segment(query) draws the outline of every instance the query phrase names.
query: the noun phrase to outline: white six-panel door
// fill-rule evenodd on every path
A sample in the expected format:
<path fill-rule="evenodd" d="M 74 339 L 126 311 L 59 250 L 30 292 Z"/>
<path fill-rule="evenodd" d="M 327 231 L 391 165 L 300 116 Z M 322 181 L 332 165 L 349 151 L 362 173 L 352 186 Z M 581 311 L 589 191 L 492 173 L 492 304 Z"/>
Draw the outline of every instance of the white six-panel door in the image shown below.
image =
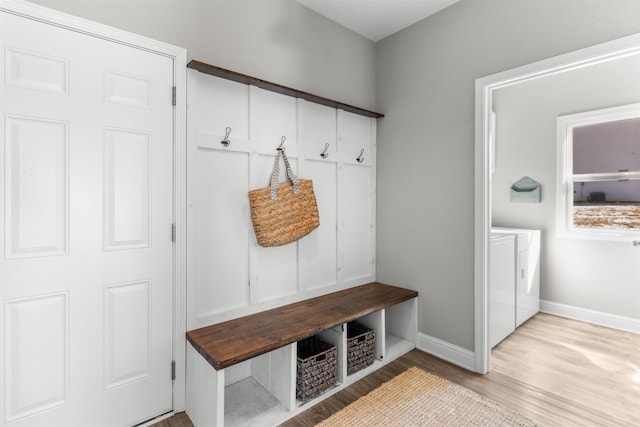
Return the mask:
<path fill-rule="evenodd" d="M 1 424 L 15 426 L 106 426 L 133 425 L 172 409 L 171 361 L 172 357 L 172 219 L 173 63 L 171 58 L 0 11 L 2 171 L 0 175 L 2 196 L 0 295 L 0 343 Z"/>

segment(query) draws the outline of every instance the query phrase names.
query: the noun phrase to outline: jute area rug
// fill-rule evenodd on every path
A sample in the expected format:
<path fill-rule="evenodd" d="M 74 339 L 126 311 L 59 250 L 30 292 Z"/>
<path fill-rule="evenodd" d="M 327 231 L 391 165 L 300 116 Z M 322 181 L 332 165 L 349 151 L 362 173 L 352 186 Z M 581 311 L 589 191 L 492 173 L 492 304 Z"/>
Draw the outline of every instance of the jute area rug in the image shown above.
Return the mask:
<path fill-rule="evenodd" d="M 428 373 L 416 367 L 412 367 L 341 410 L 319 424 L 320 427 L 373 426 L 536 426 L 532 421 L 464 387 Z"/>

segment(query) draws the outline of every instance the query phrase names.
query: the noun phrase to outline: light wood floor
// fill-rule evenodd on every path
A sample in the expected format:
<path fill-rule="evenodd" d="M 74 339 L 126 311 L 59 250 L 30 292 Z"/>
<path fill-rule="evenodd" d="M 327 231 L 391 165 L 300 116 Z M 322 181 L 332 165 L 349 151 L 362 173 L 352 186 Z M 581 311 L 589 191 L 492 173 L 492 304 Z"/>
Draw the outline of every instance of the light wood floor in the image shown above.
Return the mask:
<path fill-rule="evenodd" d="M 472 373 L 417 350 L 409 353 L 285 423 L 281 427 L 301 427 L 312 426 L 412 366 L 416 366 L 466 387 L 531 419 L 539 426 L 621 426 L 640 426 L 640 335 L 615 330 L 545 314 L 537 314 L 493 350 L 491 372 L 485 376 Z M 191 421 L 182 413 L 157 424 L 153 427 L 192 427 Z"/>

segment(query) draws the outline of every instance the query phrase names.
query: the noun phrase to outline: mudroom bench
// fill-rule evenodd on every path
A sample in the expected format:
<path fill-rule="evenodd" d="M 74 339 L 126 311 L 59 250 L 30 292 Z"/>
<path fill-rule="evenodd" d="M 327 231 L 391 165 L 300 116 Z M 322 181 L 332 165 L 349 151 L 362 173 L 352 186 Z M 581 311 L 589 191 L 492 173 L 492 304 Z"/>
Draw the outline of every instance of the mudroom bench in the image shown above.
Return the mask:
<path fill-rule="evenodd" d="M 417 292 L 411 290 L 374 282 L 197 329 L 187 332 L 187 408 L 187 413 L 196 427 L 213 426 L 274 426 L 305 410 L 321 400 L 342 389 L 416 347 L 417 325 Z M 324 340 L 336 346 L 337 354 L 337 384 L 319 396 L 303 402 L 296 399 L 296 367 L 297 341 L 317 334 Z M 376 338 L 373 365 L 347 376 L 347 322 L 355 321 L 375 331 Z"/>

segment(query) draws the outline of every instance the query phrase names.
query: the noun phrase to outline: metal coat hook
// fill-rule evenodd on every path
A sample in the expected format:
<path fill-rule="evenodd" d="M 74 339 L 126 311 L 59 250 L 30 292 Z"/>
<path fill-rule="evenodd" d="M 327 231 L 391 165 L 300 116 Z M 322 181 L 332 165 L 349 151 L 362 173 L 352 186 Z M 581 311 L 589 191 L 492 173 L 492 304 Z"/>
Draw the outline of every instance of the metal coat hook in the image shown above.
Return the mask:
<path fill-rule="evenodd" d="M 330 144 L 326 142 L 324 150 L 320 155 L 323 158 L 327 158 L 329 155 L 328 151 L 327 153 Z"/>
<path fill-rule="evenodd" d="M 279 151 L 283 151 L 286 149 L 283 146 L 285 142 L 286 138 L 286 136 L 282 136 L 280 145 L 278 146 L 277 150 Z"/>
<path fill-rule="evenodd" d="M 231 141 L 229 140 L 229 136 L 231 132 L 231 128 L 230 127 L 226 127 L 226 132 L 224 137 L 222 141 L 221 139 L 221 144 L 227 147 L 229 146 Z"/>
<path fill-rule="evenodd" d="M 365 150 L 362 147 L 360 154 L 356 159 L 358 163 L 362 163 L 364 161 L 364 157 L 363 155 Z"/>

